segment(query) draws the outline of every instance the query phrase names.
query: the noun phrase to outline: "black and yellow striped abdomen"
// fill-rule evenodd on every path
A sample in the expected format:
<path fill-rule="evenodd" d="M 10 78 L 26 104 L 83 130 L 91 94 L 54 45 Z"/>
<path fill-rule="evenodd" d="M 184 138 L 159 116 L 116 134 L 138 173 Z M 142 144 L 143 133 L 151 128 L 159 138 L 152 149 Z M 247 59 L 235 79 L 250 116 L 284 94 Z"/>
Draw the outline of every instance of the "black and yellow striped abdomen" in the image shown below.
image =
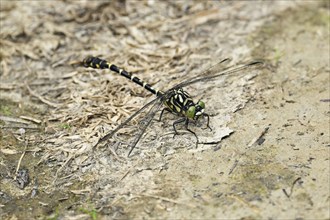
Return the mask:
<path fill-rule="evenodd" d="M 126 71 L 118 67 L 117 66 L 97 57 L 94 57 L 90 56 L 83 60 L 82 64 L 83 62 L 84 67 L 89 67 L 97 69 L 110 69 L 110 70 L 119 74 L 130 80 L 144 88 L 153 94 L 157 96 L 160 96 L 164 94 L 164 93 L 153 88 L 150 84 L 146 83 L 142 80 Z"/>

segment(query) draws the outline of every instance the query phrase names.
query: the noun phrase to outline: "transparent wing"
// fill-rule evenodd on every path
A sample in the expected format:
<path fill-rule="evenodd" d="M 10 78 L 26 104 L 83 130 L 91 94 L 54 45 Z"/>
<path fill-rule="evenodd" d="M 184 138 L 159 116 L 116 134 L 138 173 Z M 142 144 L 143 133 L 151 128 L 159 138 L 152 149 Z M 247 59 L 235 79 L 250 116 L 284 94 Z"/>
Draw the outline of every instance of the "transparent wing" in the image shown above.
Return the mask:
<path fill-rule="evenodd" d="M 115 134 L 122 128 L 125 126 L 133 119 L 141 113 L 147 108 L 153 104 L 155 104 L 155 106 L 161 106 L 161 104 L 160 97 L 157 98 L 151 101 L 145 105 L 129 117 L 123 122 L 113 130 L 98 140 L 98 141 L 94 146 L 94 147 L 98 145 L 98 144 L 111 138 Z M 148 113 L 147 115 L 144 117 L 148 117 Z M 156 102 L 159 101 L 158 103 Z"/>
<path fill-rule="evenodd" d="M 161 101 L 152 106 L 146 115 L 141 121 L 140 124 L 143 124 L 138 128 L 140 129 L 139 133 L 138 133 L 133 141 L 132 143 L 131 141 L 130 148 L 131 148 L 128 154 L 128 158 L 129 157 L 131 153 L 147 129 L 158 111 L 162 106 L 162 102 Z"/>
<path fill-rule="evenodd" d="M 264 63 L 263 61 L 259 60 L 253 61 L 246 64 L 232 66 L 224 69 L 223 66 L 224 62 L 226 62 L 230 59 L 224 59 L 204 72 L 202 75 L 189 79 L 183 82 L 178 84 L 170 89 L 171 90 L 177 89 L 199 82 L 204 82 L 215 78 L 224 76 L 241 72 L 241 71 L 249 69 L 253 69 L 261 67 Z"/>
<path fill-rule="evenodd" d="M 215 73 L 219 73 L 217 72 L 222 71 L 226 69 L 227 68 L 225 68 L 232 59 L 230 58 L 225 58 L 216 64 L 212 66 L 203 72 L 199 74 L 197 75 L 199 76 L 195 76 L 176 85 L 169 90 L 173 90 L 172 89 L 183 87 L 181 85 L 189 82 L 197 78 L 198 77 L 213 75 Z"/>

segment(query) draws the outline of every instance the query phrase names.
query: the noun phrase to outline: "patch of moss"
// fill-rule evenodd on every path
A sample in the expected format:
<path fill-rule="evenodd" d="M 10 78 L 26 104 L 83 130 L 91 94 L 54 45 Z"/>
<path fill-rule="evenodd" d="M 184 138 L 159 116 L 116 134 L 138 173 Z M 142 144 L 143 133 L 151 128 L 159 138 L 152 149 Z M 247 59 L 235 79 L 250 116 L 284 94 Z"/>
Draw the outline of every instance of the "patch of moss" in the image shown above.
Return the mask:
<path fill-rule="evenodd" d="M 12 114 L 11 110 L 9 106 L 2 106 L 1 104 L 0 109 L 0 113 L 3 115 L 8 116 L 12 115 Z"/>
<path fill-rule="evenodd" d="M 80 208 L 79 210 L 86 214 L 88 214 L 92 220 L 96 220 L 98 219 L 97 214 L 97 213 L 96 209 L 91 206 L 86 207 L 88 208 Z"/>
<path fill-rule="evenodd" d="M 67 130 L 71 129 L 71 126 L 67 123 L 62 123 L 58 125 L 59 128 Z"/>

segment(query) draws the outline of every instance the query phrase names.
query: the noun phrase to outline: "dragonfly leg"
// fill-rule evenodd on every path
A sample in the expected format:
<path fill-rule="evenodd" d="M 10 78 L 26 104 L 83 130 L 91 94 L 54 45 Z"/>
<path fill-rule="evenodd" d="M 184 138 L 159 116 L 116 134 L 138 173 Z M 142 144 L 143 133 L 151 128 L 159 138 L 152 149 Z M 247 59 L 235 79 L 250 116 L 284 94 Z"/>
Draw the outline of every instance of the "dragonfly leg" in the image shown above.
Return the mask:
<path fill-rule="evenodd" d="M 170 112 L 171 114 L 172 111 L 168 108 L 163 108 L 160 114 L 159 120 L 158 121 L 160 122 L 163 115 L 165 111 Z"/>
<path fill-rule="evenodd" d="M 185 126 L 186 130 L 192 133 L 195 137 L 197 141 L 196 142 L 196 149 L 199 143 L 199 141 L 198 137 L 195 132 L 189 129 L 188 127 L 189 123 L 189 119 L 187 118 L 185 122 Z"/>
<path fill-rule="evenodd" d="M 211 132 L 212 130 L 212 129 L 209 124 L 210 118 L 210 116 L 208 114 L 204 113 L 204 116 L 208 117 L 207 118 L 207 127 L 205 127 L 210 129 Z"/>
<path fill-rule="evenodd" d="M 183 118 L 182 118 L 178 120 L 173 123 L 174 134 L 173 137 L 174 138 L 178 133 L 176 129 L 176 125 L 184 122 L 189 119 Z"/>

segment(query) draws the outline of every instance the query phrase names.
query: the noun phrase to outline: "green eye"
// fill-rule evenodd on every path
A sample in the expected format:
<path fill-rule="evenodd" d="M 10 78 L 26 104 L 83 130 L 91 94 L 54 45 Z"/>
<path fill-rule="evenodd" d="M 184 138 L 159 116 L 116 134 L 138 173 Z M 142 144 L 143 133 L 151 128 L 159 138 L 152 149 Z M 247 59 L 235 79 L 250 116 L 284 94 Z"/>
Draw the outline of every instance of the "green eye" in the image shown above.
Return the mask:
<path fill-rule="evenodd" d="M 186 116 L 191 119 L 193 119 L 195 115 L 195 110 L 196 110 L 195 106 L 191 106 L 191 108 L 190 106 L 186 113 Z"/>
<path fill-rule="evenodd" d="M 202 109 L 205 109 L 205 103 L 203 101 L 199 101 L 198 104 Z"/>

